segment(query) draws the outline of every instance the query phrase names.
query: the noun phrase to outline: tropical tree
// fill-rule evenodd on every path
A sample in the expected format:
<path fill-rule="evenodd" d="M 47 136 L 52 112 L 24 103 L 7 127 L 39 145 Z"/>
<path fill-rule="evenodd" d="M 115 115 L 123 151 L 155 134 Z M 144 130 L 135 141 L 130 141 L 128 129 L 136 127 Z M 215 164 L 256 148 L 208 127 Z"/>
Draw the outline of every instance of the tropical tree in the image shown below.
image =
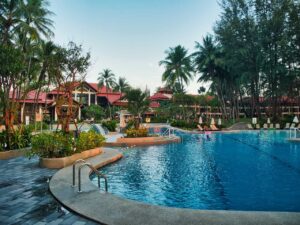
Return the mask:
<path fill-rule="evenodd" d="M 82 111 L 83 117 L 87 119 L 87 118 L 89 119 L 93 118 L 97 121 L 101 120 L 104 117 L 105 113 L 102 107 L 98 105 L 91 105 L 87 107 L 85 107 Z"/>
<path fill-rule="evenodd" d="M 121 92 L 122 93 L 126 92 L 130 87 L 130 86 L 125 77 L 119 77 L 118 81 L 115 83 L 114 90 L 117 91 Z"/>
<path fill-rule="evenodd" d="M 110 114 L 110 118 L 112 118 L 111 112 L 110 103 L 108 99 L 108 92 L 114 87 L 116 83 L 115 78 L 115 74 L 109 69 L 104 69 L 103 71 L 99 73 L 98 82 L 98 87 L 102 87 L 104 86 L 106 87 L 107 103 L 109 110 Z"/>
<path fill-rule="evenodd" d="M 224 62 L 224 56 L 221 47 L 215 43 L 211 35 L 207 35 L 207 36 L 203 38 L 203 44 L 196 42 L 196 47 L 197 51 L 193 54 L 195 66 L 200 75 L 198 82 L 209 82 L 211 83 L 210 87 L 211 91 L 215 92 L 220 100 L 222 104 L 222 110 L 225 117 L 227 116 L 226 105 L 226 93 L 228 90 L 228 85 L 231 81 L 227 80 L 229 75 L 225 67 Z"/>
<path fill-rule="evenodd" d="M 0 41 L 1 53 L 7 54 L 5 61 L 3 57 L 2 63 L 6 62 L 6 65 L 2 65 L 0 88 L 1 101 L 3 101 L 2 112 L 5 121 L 7 137 L 7 144 L 9 149 L 10 143 L 10 137 L 14 132 L 13 124 L 18 121 L 16 120 L 20 106 L 15 100 L 17 98 L 25 99 L 28 92 L 36 87 L 38 73 L 41 69 L 41 62 L 37 53 L 41 42 L 43 38 L 48 38 L 53 34 L 51 30 L 52 26 L 52 21 L 49 17 L 53 14 L 47 9 L 48 2 L 43 0 L 4 0 L 0 2 Z M 9 62 L 6 60 L 11 59 Z"/>
<path fill-rule="evenodd" d="M 173 85 L 179 84 L 180 90 L 177 91 L 180 92 L 184 93 L 184 84 L 188 85 L 193 76 L 193 72 L 194 70 L 192 64 L 191 58 L 188 54 L 188 50 L 186 50 L 183 46 L 179 45 L 173 48 L 170 48 L 165 52 L 167 55 L 165 59 L 159 62 L 159 65 L 164 65 L 165 69 L 165 70 L 162 76 L 162 81 L 166 81 L 170 86 L 175 86 Z"/>
<path fill-rule="evenodd" d="M 77 83 L 83 81 L 85 78 L 86 72 L 90 64 L 90 52 L 84 53 L 81 45 L 77 45 L 73 42 L 70 42 L 67 48 L 61 49 L 63 58 L 63 65 L 62 76 L 57 80 L 58 86 L 58 92 L 63 94 L 57 96 L 56 105 L 56 112 L 58 116 L 59 123 L 57 123 L 62 125 L 62 129 L 65 133 L 69 133 L 69 125 L 72 119 L 74 122 L 77 129 L 77 125 L 75 119 L 78 112 L 80 106 L 76 104 L 73 104 L 73 92 Z M 63 107 L 67 104 L 67 108 Z"/>
<path fill-rule="evenodd" d="M 129 89 L 126 93 L 126 98 L 128 101 L 128 111 L 135 116 L 135 128 L 137 129 L 139 128 L 142 115 L 144 113 L 148 110 L 150 102 L 148 97 L 147 93 L 142 91 L 142 90 L 138 88 L 136 89 Z"/>

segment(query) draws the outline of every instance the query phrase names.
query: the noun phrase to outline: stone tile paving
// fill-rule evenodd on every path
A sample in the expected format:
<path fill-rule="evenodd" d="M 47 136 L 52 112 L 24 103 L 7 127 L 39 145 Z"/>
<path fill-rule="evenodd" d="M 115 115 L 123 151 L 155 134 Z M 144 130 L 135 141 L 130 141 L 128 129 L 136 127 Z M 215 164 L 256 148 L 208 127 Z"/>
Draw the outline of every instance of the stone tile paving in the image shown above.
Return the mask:
<path fill-rule="evenodd" d="M 0 160 L 0 224 L 7 225 L 11 224 L 50 225 L 91 225 L 96 223 L 81 217 L 65 209 L 53 198 L 48 190 L 48 182 L 51 176 L 57 171 L 38 167 L 38 158 L 30 159 L 30 160 L 24 157 L 18 157 L 18 158 L 7 160 Z"/>

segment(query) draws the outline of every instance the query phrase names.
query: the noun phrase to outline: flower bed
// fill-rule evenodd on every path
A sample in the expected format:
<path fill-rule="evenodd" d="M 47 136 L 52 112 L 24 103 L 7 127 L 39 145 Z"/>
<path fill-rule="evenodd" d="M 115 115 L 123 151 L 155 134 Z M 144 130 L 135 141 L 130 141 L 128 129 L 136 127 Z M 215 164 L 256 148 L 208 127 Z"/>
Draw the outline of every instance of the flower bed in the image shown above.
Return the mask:
<path fill-rule="evenodd" d="M 103 151 L 98 147 L 101 147 L 105 139 L 102 135 L 98 134 L 93 131 L 83 132 L 79 134 L 78 138 L 74 139 L 73 135 L 60 132 L 41 133 L 37 135 L 32 138 L 32 148 L 27 154 L 28 157 L 36 156 L 40 156 L 40 165 L 44 167 L 51 168 L 62 168 L 71 164 L 78 159 L 82 158 L 82 159 L 94 156 L 101 153 Z"/>

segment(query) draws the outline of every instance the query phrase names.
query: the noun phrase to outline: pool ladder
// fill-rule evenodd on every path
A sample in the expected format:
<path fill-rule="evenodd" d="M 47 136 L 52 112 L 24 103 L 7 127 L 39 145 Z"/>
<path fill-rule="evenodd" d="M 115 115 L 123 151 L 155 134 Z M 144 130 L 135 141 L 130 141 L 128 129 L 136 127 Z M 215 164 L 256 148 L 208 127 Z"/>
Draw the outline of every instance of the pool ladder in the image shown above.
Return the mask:
<path fill-rule="evenodd" d="M 76 184 L 75 172 L 76 174 L 75 168 L 77 164 L 82 163 L 79 167 L 78 172 L 78 192 L 82 192 L 81 189 L 81 169 L 86 166 L 90 168 L 97 176 L 98 180 L 98 186 L 100 190 L 100 179 L 103 178 L 105 182 L 105 190 L 107 193 L 108 189 L 108 184 L 107 177 L 103 174 L 101 173 L 94 167 L 89 163 L 82 159 L 79 159 L 74 162 L 72 167 L 73 167 L 72 185 L 72 187 L 74 187 L 76 186 L 75 182 Z"/>

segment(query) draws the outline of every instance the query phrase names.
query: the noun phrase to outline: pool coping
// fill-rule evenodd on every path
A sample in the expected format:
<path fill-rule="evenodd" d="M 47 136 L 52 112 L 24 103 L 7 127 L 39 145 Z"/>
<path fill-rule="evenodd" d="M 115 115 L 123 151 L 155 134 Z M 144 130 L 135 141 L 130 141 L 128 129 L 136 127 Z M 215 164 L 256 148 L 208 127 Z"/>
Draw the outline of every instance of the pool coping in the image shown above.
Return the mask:
<path fill-rule="evenodd" d="M 77 187 L 71 187 L 72 183 L 72 167 L 70 166 L 60 170 L 54 174 L 49 183 L 49 189 L 53 196 L 63 205 L 67 208 L 81 215 L 94 221 L 106 224 L 123 225 L 137 225 L 141 224 L 145 225 L 164 224 L 170 225 L 177 224 L 189 224 L 210 225 L 214 224 L 231 225 L 236 225 L 240 224 L 247 225 L 255 225 L 259 224 L 270 225 L 282 224 L 291 225 L 295 225 L 300 223 L 300 213 L 292 212 L 235 211 L 217 210 L 200 210 L 176 208 L 152 205 L 123 198 L 116 196 L 108 192 L 101 191 L 90 181 L 90 170 L 85 167 L 82 170 L 82 193 L 77 193 Z M 86 160 L 94 166 L 99 168 L 123 158 L 121 152 L 115 149 L 104 148 L 102 154 Z"/>
<path fill-rule="evenodd" d="M 140 146 L 159 145 L 174 143 L 177 143 L 181 141 L 181 138 L 177 136 L 160 136 L 156 137 L 147 137 L 127 138 L 118 138 L 116 142 L 105 142 L 104 145 L 106 147 L 125 147 Z"/>

